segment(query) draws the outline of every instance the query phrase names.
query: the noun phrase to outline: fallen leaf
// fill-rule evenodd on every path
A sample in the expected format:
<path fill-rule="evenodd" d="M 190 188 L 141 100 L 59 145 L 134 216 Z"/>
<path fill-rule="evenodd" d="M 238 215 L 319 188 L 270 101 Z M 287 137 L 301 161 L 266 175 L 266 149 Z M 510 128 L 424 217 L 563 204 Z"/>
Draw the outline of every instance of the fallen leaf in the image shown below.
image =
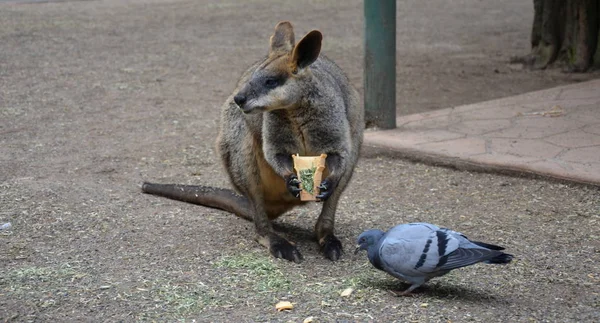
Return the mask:
<path fill-rule="evenodd" d="M 314 320 L 315 319 L 311 316 L 303 320 L 303 323 L 312 323 Z"/>
<path fill-rule="evenodd" d="M 342 297 L 347 297 L 351 295 L 353 291 L 353 289 L 351 288 L 347 288 L 341 292 L 340 295 Z"/>
<path fill-rule="evenodd" d="M 429 304 L 427 303 L 421 303 L 420 306 L 422 308 L 427 308 Z"/>
<path fill-rule="evenodd" d="M 550 110 L 544 111 L 530 112 L 526 113 L 520 112 L 517 113 L 517 116 L 533 116 L 537 115 L 553 117 L 557 117 L 562 116 L 565 112 L 563 108 L 559 105 L 554 105 Z"/>
<path fill-rule="evenodd" d="M 291 310 L 293 309 L 293 306 L 291 302 L 287 301 L 279 301 L 275 306 L 278 311 Z"/>
<path fill-rule="evenodd" d="M 551 110 L 543 112 L 542 116 L 546 116 L 555 117 L 560 116 L 564 114 L 564 109 L 559 105 L 554 105 Z"/>

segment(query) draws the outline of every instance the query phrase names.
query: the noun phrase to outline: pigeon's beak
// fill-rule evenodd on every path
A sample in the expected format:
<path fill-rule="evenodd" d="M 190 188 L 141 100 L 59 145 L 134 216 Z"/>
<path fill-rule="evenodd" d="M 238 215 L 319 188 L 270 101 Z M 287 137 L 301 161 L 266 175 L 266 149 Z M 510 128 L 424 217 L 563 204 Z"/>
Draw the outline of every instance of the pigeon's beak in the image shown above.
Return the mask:
<path fill-rule="evenodd" d="M 360 245 L 357 245 L 355 251 L 354 250 L 354 255 L 358 254 L 358 253 L 360 250 Z"/>

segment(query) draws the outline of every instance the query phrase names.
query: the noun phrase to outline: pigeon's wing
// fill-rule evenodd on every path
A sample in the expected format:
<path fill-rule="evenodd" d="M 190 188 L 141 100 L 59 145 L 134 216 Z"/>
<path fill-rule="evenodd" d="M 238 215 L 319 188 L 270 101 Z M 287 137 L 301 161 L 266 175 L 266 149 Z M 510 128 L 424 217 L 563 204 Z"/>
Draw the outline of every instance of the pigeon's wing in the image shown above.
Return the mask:
<path fill-rule="evenodd" d="M 505 248 L 503 247 L 486 243 L 477 241 L 473 241 L 469 239 L 462 233 L 445 228 L 440 228 L 440 231 L 442 231 L 449 235 L 450 235 L 459 240 L 459 248 L 484 248 L 494 250 L 504 250 Z"/>
<path fill-rule="evenodd" d="M 459 248 L 447 255 L 442 258 L 442 262 L 437 269 L 446 271 L 474 264 L 480 262 L 484 261 L 489 260 L 503 254 L 501 251 L 482 248 Z"/>
<path fill-rule="evenodd" d="M 495 245 L 482 242 L 476 241 L 470 241 L 470 242 L 479 246 L 485 248 L 493 250 L 505 250 L 505 248 L 500 246 Z"/>
<path fill-rule="evenodd" d="M 415 250 L 411 244 L 406 240 L 393 237 L 386 237 L 380 245 L 379 252 L 379 256 L 380 264 L 385 271 L 392 273 L 403 273 L 410 269 L 411 265 L 414 261 Z"/>
<path fill-rule="evenodd" d="M 400 239 L 393 237 L 387 237 L 380 247 L 379 252 L 379 263 L 384 271 L 397 278 L 405 280 L 414 283 L 423 283 L 425 275 L 419 271 L 414 269 L 414 264 L 418 261 L 421 250 L 415 247 L 416 245 L 413 241 L 400 238 Z"/>
<path fill-rule="evenodd" d="M 406 225 L 398 226 L 388 231 L 382 240 L 379 251 L 379 255 L 382 267 L 393 275 L 392 271 L 405 276 L 411 276 L 415 277 L 428 275 L 428 274 L 439 271 L 438 267 L 446 263 L 448 255 L 458 249 L 458 240 L 447 234 L 437 229 L 440 229 L 433 225 L 425 223 L 415 223 Z"/>
<path fill-rule="evenodd" d="M 426 274 L 428 274 L 440 271 L 440 267 L 444 265 L 447 261 L 448 256 L 453 252 L 459 248 L 460 241 L 454 237 L 440 230 L 436 230 L 431 232 L 428 238 L 429 247 L 423 249 L 418 262 L 415 265 L 414 269 Z"/>
<path fill-rule="evenodd" d="M 388 237 L 398 238 L 402 238 L 410 240 L 426 239 L 433 232 L 440 229 L 440 228 L 432 224 L 426 223 L 410 223 L 398 225 L 392 228 L 385 233 L 384 239 Z"/>

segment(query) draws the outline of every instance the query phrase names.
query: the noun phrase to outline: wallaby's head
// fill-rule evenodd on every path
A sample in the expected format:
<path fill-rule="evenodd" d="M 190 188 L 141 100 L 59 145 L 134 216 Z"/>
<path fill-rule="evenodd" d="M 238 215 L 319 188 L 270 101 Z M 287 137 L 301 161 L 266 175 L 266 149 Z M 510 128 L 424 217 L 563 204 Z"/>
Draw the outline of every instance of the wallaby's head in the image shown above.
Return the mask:
<path fill-rule="evenodd" d="M 296 44 L 294 38 L 293 27 L 288 21 L 278 23 L 273 34 L 270 39 L 270 50 L 267 59 L 261 63 L 234 97 L 236 104 L 246 113 L 255 113 L 293 107 L 297 105 L 301 99 L 307 82 L 310 82 L 311 74 L 308 67 L 318 58 L 321 47 L 322 34 L 316 30 L 311 31 Z"/>

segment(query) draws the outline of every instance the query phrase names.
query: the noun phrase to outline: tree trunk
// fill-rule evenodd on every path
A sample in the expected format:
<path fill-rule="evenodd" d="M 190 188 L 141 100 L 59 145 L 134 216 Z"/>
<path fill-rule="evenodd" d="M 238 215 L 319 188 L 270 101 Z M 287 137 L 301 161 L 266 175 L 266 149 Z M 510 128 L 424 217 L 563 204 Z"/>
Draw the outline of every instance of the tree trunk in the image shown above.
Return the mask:
<path fill-rule="evenodd" d="M 533 0 L 535 12 L 531 36 L 532 51 L 529 55 L 515 59 L 515 61 L 523 63 L 535 69 L 544 69 L 554 64 L 565 66 L 568 72 L 584 72 L 594 68 L 600 68 L 600 0 Z"/>

